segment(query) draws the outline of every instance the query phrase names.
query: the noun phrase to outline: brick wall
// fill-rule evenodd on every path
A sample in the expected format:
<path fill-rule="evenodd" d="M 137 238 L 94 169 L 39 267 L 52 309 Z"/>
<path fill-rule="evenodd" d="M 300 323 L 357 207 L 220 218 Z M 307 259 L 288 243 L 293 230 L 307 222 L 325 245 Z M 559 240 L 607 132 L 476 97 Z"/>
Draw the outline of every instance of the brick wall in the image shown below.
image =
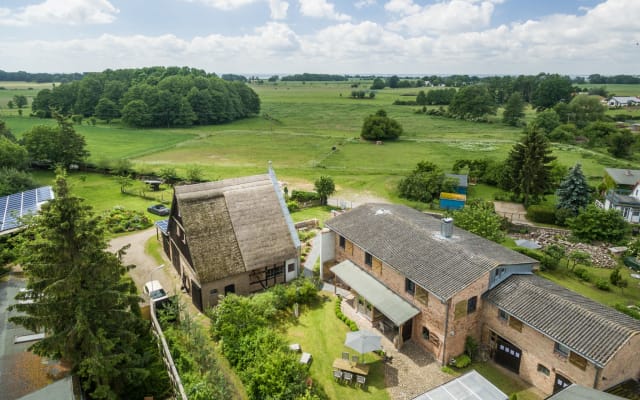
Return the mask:
<path fill-rule="evenodd" d="M 640 379 L 640 358 L 638 355 L 640 351 L 640 335 L 636 334 L 618 351 L 605 367 L 602 372 L 600 379 L 597 384 L 597 389 L 603 390 L 628 379 Z"/>
<path fill-rule="evenodd" d="M 519 374 L 524 380 L 532 384 L 547 394 L 552 394 L 556 372 L 573 382 L 588 387 L 593 387 L 596 374 L 596 367 L 588 361 L 584 370 L 570 362 L 569 357 L 564 357 L 554 351 L 555 342 L 551 339 L 523 323 L 521 332 L 511 327 L 508 322 L 498 318 L 498 308 L 489 303 L 485 303 L 482 312 L 483 325 L 482 342 L 490 346 L 490 330 L 521 349 L 522 353 Z M 549 372 L 549 376 L 538 370 L 538 364 L 543 365 Z"/>
<path fill-rule="evenodd" d="M 387 264 L 373 257 L 371 267 L 365 264 L 365 250 L 345 239 L 344 249 L 340 245 L 340 236 L 336 235 L 335 239 L 336 255 L 336 262 L 341 262 L 348 259 L 368 272 L 397 294 L 411 303 L 421 311 L 413 320 L 412 340 L 429 352 L 440 362 L 446 364 L 451 358 L 463 353 L 466 335 L 470 335 L 480 341 L 480 318 L 482 303 L 481 294 L 488 289 L 489 273 L 459 293 L 449 302 L 444 303 L 429 292 L 426 297 L 426 302 L 418 300 L 419 296 L 407 293 L 405 289 L 405 276 Z M 455 304 L 459 301 L 466 301 L 473 296 L 477 297 L 476 312 L 455 319 Z M 448 309 L 449 315 L 448 330 L 450 336 L 446 336 L 445 327 Z M 423 327 L 428 330 L 429 338 L 423 337 Z"/>

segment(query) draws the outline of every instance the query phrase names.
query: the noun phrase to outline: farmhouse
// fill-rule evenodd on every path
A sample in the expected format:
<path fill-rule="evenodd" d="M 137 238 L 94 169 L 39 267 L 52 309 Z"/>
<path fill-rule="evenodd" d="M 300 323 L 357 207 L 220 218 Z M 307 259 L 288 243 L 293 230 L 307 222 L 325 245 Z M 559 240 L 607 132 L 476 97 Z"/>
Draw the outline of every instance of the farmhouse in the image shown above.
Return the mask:
<path fill-rule="evenodd" d="M 632 106 L 640 104 L 640 98 L 633 96 L 614 96 L 609 99 L 607 103 L 609 107 L 625 107 Z"/>
<path fill-rule="evenodd" d="M 607 210 L 612 208 L 621 212 L 625 220 L 631 223 L 640 223 L 640 170 L 605 168 L 605 183 L 612 188 L 607 191 L 604 203 L 602 207 Z"/>
<path fill-rule="evenodd" d="M 470 336 L 480 343 L 486 355 L 549 394 L 573 382 L 599 390 L 640 375 L 640 360 L 633 358 L 640 349 L 640 322 L 560 287 L 533 274 L 537 261 L 466 231 L 454 227 L 449 219 L 441 220 L 401 205 L 366 204 L 326 221 L 322 237 L 321 263 L 323 275 L 350 289 L 353 297 L 353 308 L 384 333 L 391 332 L 398 347 L 408 340 L 412 340 L 434 356 L 443 365 L 464 352 L 465 339 Z"/>
<path fill-rule="evenodd" d="M 244 177 L 175 187 L 171 212 L 164 237 L 165 251 L 182 280 L 183 289 L 190 293 L 194 305 L 200 310 L 217 304 L 219 296 L 230 293 L 247 294 L 263 290 L 278 283 L 290 281 L 298 276 L 300 243 L 273 170 L 269 168 L 268 174 Z"/>

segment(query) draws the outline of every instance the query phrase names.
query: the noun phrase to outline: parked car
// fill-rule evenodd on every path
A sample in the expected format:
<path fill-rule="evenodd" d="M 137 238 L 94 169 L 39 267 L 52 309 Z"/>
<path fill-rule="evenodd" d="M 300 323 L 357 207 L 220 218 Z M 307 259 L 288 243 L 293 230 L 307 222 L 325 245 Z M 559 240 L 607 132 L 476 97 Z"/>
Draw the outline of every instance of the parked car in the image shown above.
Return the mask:
<path fill-rule="evenodd" d="M 168 295 L 158 280 L 153 280 L 148 282 L 144 284 L 143 290 L 144 294 L 148 296 L 150 300 L 154 302 L 154 303 L 163 302 L 168 299 Z"/>
<path fill-rule="evenodd" d="M 161 216 L 166 216 L 170 214 L 170 209 L 165 206 L 165 205 L 161 204 L 157 204 L 151 206 L 147 208 L 147 211 L 153 214 Z"/>

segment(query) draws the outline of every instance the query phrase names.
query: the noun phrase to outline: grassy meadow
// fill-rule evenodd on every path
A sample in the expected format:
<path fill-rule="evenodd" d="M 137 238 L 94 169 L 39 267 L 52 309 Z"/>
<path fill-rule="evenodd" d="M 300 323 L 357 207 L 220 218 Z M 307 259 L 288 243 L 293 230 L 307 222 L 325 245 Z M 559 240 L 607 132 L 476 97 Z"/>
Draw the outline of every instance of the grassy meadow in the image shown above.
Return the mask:
<path fill-rule="evenodd" d="M 430 90 L 426 88 L 386 89 L 377 91 L 374 99 L 353 99 L 349 97 L 352 90 L 367 90 L 371 83 L 367 81 L 344 82 L 280 82 L 252 86 L 261 98 L 261 115 L 227 124 L 203 127 L 159 129 L 135 129 L 122 126 L 118 123 L 76 126 L 77 131 L 85 136 L 91 156 L 89 161 L 97 163 L 128 159 L 143 173 L 157 171 L 165 167 L 174 167 L 180 175 L 190 166 L 196 165 L 201 168 L 205 179 L 219 179 L 264 172 L 271 160 L 279 179 L 288 182 L 290 189 L 311 187 L 313 181 L 320 175 L 331 175 L 336 183 L 338 197 L 362 193 L 399 202 L 395 189 L 398 181 L 420 161 L 429 160 L 449 172 L 456 159 L 505 158 L 515 142 L 520 139 L 523 130 L 499 123 L 500 113 L 488 123 L 477 123 L 416 113 L 421 107 L 391 105 L 397 99 L 412 100 L 419 90 Z M 554 154 L 563 165 L 570 166 L 580 161 L 586 174 L 595 182 L 600 179 L 604 167 L 638 167 L 603 154 L 569 145 L 559 144 L 553 146 Z M 381 108 L 403 125 L 404 133 L 400 140 L 377 145 L 358 139 L 363 119 Z M 18 137 L 36 124 L 51 124 L 53 121 L 6 114 L 3 108 L 0 116 Z M 487 187 L 471 192 L 490 197 L 496 189 Z M 535 117 L 534 111 L 529 109 L 526 114 L 527 121 Z"/>
<path fill-rule="evenodd" d="M 47 88 L 51 88 L 52 84 L 50 83 L 22 82 L 14 82 L 0 81 L 0 118 L 4 118 L 8 116 L 18 116 L 19 114 L 17 108 L 9 109 L 8 106 L 8 102 L 12 100 L 15 95 L 23 95 L 27 97 L 28 105 L 22 109 L 25 116 L 31 112 L 31 104 L 34 98 L 40 90 Z"/>

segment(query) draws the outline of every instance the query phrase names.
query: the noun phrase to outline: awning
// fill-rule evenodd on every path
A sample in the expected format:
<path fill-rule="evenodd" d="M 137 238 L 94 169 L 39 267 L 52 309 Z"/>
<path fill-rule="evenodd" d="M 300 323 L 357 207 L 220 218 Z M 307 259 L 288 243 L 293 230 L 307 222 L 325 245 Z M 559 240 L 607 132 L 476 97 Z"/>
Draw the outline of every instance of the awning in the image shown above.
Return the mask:
<path fill-rule="evenodd" d="M 161 220 L 156 222 L 155 224 L 156 226 L 163 234 L 168 235 L 168 219 L 164 219 L 166 220 Z"/>
<path fill-rule="evenodd" d="M 350 261 L 346 260 L 331 268 L 332 272 L 361 296 L 363 297 L 396 325 L 399 326 L 420 313 L 418 309 L 389 289 L 373 277 Z"/>

